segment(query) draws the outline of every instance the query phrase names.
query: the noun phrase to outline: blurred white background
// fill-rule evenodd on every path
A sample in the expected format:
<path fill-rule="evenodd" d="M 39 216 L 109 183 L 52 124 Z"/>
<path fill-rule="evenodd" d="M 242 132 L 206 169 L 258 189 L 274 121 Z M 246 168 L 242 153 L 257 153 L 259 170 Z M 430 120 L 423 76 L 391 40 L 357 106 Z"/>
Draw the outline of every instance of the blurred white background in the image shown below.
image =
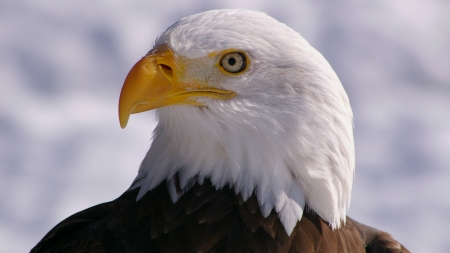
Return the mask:
<path fill-rule="evenodd" d="M 266 1 L 176 1 L 33 1 L 3 0 L 0 6 L 0 252 L 27 252 L 57 223 L 71 214 L 96 204 L 114 199 L 127 189 L 137 173 L 138 167 L 151 142 L 151 132 L 155 124 L 151 112 L 133 116 L 125 130 L 120 129 L 117 113 L 117 102 L 123 80 L 133 64 L 149 50 L 158 34 L 182 17 L 206 10 L 222 8 L 243 8 L 263 11 L 298 31 L 329 60 L 347 90 L 354 110 L 357 169 L 349 215 L 361 222 L 389 232 L 413 252 L 447 252 L 450 247 L 450 2 L 439 0 L 328 1 L 324 0 Z"/>

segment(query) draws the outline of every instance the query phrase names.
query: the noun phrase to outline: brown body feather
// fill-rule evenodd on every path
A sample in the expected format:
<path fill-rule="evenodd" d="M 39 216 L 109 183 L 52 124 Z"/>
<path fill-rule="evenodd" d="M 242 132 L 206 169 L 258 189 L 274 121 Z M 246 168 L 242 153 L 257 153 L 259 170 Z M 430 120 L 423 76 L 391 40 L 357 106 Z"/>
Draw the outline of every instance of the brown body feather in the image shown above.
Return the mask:
<path fill-rule="evenodd" d="M 162 182 L 158 187 L 150 191 L 140 200 L 135 201 L 139 189 L 128 191 L 115 200 L 86 209 L 67 218 L 52 229 L 31 251 L 32 253 L 43 252 L 191 252 L 259 252 L 300 252 L 305 253 L 314 252 L 329 253 L 390 252 L 403 253 L 410 252 L 386 233 L 364 225 L 348 218 L 346 224 L 336 231 L 331 230 L 327 223 L 312 211 L 306 211 L 290 236 L 288 236 L 274 211 L 265 219 L 261 214 L 257 200 L 254 194 L 245 202 L 228 187 L 217 190 L 206 179 L 203 185 L 196 184 L 180 198 L 176 204 L 172 203 L 166 187 L 166 181 Z"/>

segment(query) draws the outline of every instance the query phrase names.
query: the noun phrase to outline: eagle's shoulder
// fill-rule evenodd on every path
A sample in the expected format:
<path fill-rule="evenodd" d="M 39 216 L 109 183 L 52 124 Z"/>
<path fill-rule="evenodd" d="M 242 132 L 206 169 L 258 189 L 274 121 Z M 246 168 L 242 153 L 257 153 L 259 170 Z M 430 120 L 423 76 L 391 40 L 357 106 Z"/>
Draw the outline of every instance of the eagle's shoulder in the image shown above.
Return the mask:
<path fill-rule="evenodd" d="M 360 234 L 363 240 L 364 240 L 364 244 L 366 248 L 366 252 L 371 253 L 410 253 L 410 251 L 405 248 L 402 244 L 397 241 L 388 233 L 360 223 L 348 217 L 347 218 L 347 223 L 352 224 Z"/>
<path fill-rule="evenodd" d="M 41 241 L 31 250 L 31 253 L 38 252 L 125 252 L 125 249 L 119 241 L 121 236 L 114 227 L 109 226 L 116 220 L 126 218 L 128 215 L 123 216 L 123 211 L 133 209 L 137 191 L 127 191 L 118 198 L 112 201 L 96 205 L 81 211 L 70 216 L 59 223 L 45 235 Z M 128 230 L 128 226 L 122 228 Z M 128 231 L 124 231 L 125 236 Z M 150 193 L 148 197 L 152 197 Z"/>

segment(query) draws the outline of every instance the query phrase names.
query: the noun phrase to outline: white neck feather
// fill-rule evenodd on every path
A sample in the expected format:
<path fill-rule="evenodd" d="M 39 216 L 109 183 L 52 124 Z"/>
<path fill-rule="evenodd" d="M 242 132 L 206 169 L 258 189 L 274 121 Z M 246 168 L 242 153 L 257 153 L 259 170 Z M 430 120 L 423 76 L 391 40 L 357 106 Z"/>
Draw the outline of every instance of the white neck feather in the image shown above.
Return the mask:
<path fill-rule="evenodd" d="M 141 187 L 138 199 L 165 180 L 171 180 L 175 174 L 179 174 L 181 189 L 190 187 L 194 178 L 198 178 L 201 184 L 203 178 L 209 178 L 216 188 L 220 188 L 227 184 L 246 200 L 255 191 L 263 216 L 268 216 L 273 208 L 276 212 L 289 235 L 297 223 L 301 219 L 306 203 L 334 228 L 338 228 L 345 219 L 350 198 L 354 167 L 353 142 L 347 119 L 336 113 L 332 118 L 314 118 L 305 123 L 303 117 L 297 122 L 290 121 L 290 125 L 282 125 L 275 121 L 271 121 L 267 111 L 262 110 L 259 115 L 256 109 L 250 119 L 245 108 L 255 108 L 251 105 L 244 106 L 238 102 L 227 106 L 241 108 L 226 114 L 220 105 L 203 108 L 184 106 L 176 106 L 159 109 L 157 113 L 159 123 L 155 130 L 153 143 L 144 160 L 132 188 Z M 171 195 L 175 203 L 181 195 L 173 188 Z M 350 131 L 350 135 L 339 135 L 342 130 Z M 236 122 L 239 128 L 232 127 Z"/>

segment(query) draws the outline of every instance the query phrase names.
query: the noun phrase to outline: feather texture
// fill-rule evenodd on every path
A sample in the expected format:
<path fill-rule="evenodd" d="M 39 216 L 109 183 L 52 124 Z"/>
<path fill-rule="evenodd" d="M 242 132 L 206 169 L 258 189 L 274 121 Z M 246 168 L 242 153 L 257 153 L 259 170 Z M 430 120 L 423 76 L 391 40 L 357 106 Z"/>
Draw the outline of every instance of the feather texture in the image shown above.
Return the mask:
<path fill-rule="evenodd" d="M 391 253 L 409 252 L 388 234 L 359 223 L 349 218 L 341 228 L 333 231 L 328 224 L 315 213 L 307 211 L 290 236 L 285 231 L 276 213 L 272 211 L 266 219 L 261 214 L 256 196 L 252 194 L 246 202 L 227 185 L 223 189 L 216 190 L 208 179 L 201 185 L 196 182 L 176 203 L 172 203 L 166 180 L 136 202 L 139 189 L 126 192 L 116 200 L 92 207 L 71 216 L 54 227 L 31 251 L 32 253 L 45 252 L 159 252 L 213 252 L 254 253 L 268 252 L 277 253 L 281 252 L 300 253 L 339 253 L 378 252 Z"/>

